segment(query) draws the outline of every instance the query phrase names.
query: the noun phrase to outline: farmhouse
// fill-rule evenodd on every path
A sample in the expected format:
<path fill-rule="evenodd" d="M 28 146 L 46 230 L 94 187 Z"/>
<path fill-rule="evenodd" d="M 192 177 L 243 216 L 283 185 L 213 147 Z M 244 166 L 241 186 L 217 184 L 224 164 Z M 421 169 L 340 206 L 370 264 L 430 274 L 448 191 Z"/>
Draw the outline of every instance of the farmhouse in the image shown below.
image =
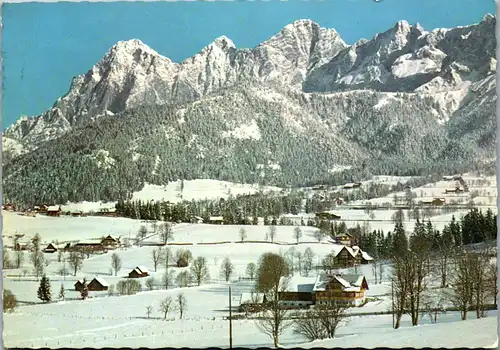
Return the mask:
<path fill-rule="evenodd" d="M 266 302 L 266 298 L 264 294 L 262 293 L 255 293 L 251 292 L 253 293 L 242 293 L 240 298 L 239 311 L 240 312 L 254 312 L 259 311 L 262 305 Z"/>
<path fill-rule="evenodd" d="M 366 300 L 365 291 L 368 290 L 368 285 L 366 279 L 363 275 L 352 274 L 338 275 L 333 275 L 319 274 L 316 279 L 313 291 L 315 304 L 324 305 L 333 302 L 338 302 L 347 304 L 353 306 L 358 306 Z"/>
<path fill-rule="evenodd" d="M 49 216 L 59 217 L 61 213 L 61 209 L 60 206 L 49 206 L 46 211 L 46 215 Z"/>
<path fill-rule="evenodd" d="M 142 266 L 137 266 L 136 268 L 131 271 L 128 275 L 129 278 L 141 278 L 149 276 L 148 270 L 146 267 Z"/>
<path fill-rule="evenodd" d="M 91 291 L 107 291 L 109 286 L 107 282 L 101 278 L 99 277 L 95 277 L 88 285 L 88 290 Z"/>
<path fill-rule="evenodd" d="M 346 232 L 346 233 L 339 234 L 335 236 L 336 241 L 340 244 L 346 246 L 351 246 L 353 243 L 353 236 L 350 234 Z"/>
<path fill-rule="evenodd" d="M 434 198 L 431 200 L 425 200 L 421 201 L 421 204 L 426 205 L 441 206 L 445 204 L 446 200 L 443 198 Z"/>
<path fill-rule="evenodd" d="M 203 223 L 203 218 L 202 218 L 198 216 L 192 216 L 190 222 L 193 223 L 199 224 Z"/>
<path fill-rule="evenodd" d="M 96 215 L 94 216 L 112 217 L 117 217 L 118 215 L 116 208 L 103 208 L 94 214 Z"/>
<path fill-rule="evenodd" d="M 340 250 L 336 251 L 335 250 L 331 253 L 333 257 L 333 264 L 337 267 L 341 268 L 350 267 L 361 264 L 368 264 L 374 260 L 370 255 L 362 250 L 356 246 L 351 247 L 344 245 Z"/>
<path fill-rule="evenodd" d="M 46 253 L 53 253 L 57 251 L 57 247 L 52 243 L 49 243 L 47 247 L 43 250 Z"/>
<path fill-rule="evenodd" d="M 330 220 L 339 220 L 341 217 L 338 215 L 328 212 L 319 212 L 315 214 L 315 217 L 319 219 Z"/>
<path fill-rule="evenodd" d="M 70 250 L 89 252 L 103 252 L 106 250 L 105 248 L 100 241 L 90 240 L 88 241 L 80 241 L 73 245 L 67 246 Z"/>
<path fill-rule="evenodd" d="M 108 236 L 102 239 L 101 242 L 102 245 L 107 248 L 110 249 L 114 248 L 120 244 L 119 238 L 114 238 L 110 235 L 108 235 Z"/>
<path fill-rule="evenodd" d="M 455 189 L 445 189 L 445 194 L 452 193 L 460 193 L 464 192 L 463 188 L 462 190 L 458 185 Z"/>
<path fill-rule="evenodd" d="M 224 219 L 223 216 L 214 216 L 209 218 L 209 223 L 212 224 L 217 224 L 222 225 L 224 223 Z"/>
<path fill-rule="evenodd" d="M 352 189 L 361 187 L 362 184 L 359 182 L 355 182 L 357 183 L 348 183 L 344 184 L 343 188 L 346 189 Z"/>
<path fill-rule="evenodd" d="M 342 303 L 352 306 L 358 306 L 366 300 L 365 291 L 369 289 L 366 279 L 363 275 L 351 274 L 337 275 L 319 274 L 315 278 L 293 277 L 289 282 L 285 292 L 280 292 L 279 297 L 279 301 L 285 306 L 296 308 L 297 307 L 307 307 L 311 305 L 325 305 L 333 302 Z"/>
<path fill-rule="evenodd" d="M 74 284 L 75 290 L 76 291 L 80 292 L 84 289 L 85 283 L 84 285 L 84 280 L 79 280 Z"/>

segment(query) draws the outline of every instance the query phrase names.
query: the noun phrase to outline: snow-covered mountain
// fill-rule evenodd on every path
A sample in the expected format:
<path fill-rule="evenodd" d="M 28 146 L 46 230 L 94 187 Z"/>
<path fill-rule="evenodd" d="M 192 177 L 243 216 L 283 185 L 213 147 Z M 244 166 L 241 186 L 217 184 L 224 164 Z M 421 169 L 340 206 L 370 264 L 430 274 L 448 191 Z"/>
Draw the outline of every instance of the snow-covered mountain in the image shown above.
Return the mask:
<path fill-rule="evenodd" d="M 370 41 L 362 40 L 351 46 L 346 45 L 335 30 L 322 28 L 311 20 L 299 20 L 287 26 L 277 34 L 253 49 L 237 49 L 230 39 L 222 36 L 192 57 L 180 63 L 176 63 L 158 53 L 137 39 L 116 43 L 100 61 L 85 74 L 75 77 L 67 94 L 57 100 L 51 109 L 39 116 L 21 119 L 5 131 L 5 136 L 20 141 L 31 149 L 43 141 L 56 138 L 68 131 L 101 116 L 113 114 L 144 104 L 170 104 L 194 101 L 214 92 L 239 84 L 275 86 L 306 92 L 332 92 L 365 89 L 392 92 L 420 91 L 429 93 L 457 91 L 446 104 L 460 105 L 462 98 L 467 94 L 470 83 L 481 79 L 495 72 L 495 17 L 488 15 L 479 23 L 471 26 L 425 32 L 418 24 L 413 26 L 402 20 L 384 33 L 378 34 Z M 442 112 L 450 114 L 455 111 L 446 109 Z M 437 104 L 443 96 L 437 96 Z"/>
<path fill-rule="evenodd" d="M 248 183 L 258 182 L 282 186 L 326 182 L 352 181 L 373 174 L 409 175 L 463 171 L 477 166 L 481 161 L 494 159 L 496 138 L 495 17 L 488 15 L 479 23 L 469 26 L 425 32 L 420 26 L 401 21 L 385 32 L 348 46 L 335 30 L 322 28 L 310 20 L 296 21 L 254 49 L 237 49 L 228 37 L 220 37 L 192 57 L 180 63 L 172 62 L 138 40 L 119 42 L 86 74 L 74 78 L 68 93 L 56 101 L 52 109 L 39 116 L 21 119 L 4 132 L 4 195 L 11 200 L 48 202 L 116 200 L 142 188 L 145 182 L 160 185 L 179 179 L 207 178 Z M 339 167 L 350 170 L 333 173 L 329 170 Z"/>

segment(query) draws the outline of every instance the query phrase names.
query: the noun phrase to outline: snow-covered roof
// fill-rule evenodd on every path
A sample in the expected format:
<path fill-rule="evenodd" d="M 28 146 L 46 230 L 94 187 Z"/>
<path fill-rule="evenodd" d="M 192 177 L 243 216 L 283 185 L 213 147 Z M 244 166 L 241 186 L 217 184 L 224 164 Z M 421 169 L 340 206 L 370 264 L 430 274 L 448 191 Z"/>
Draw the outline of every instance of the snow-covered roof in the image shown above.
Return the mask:
<path fill-rule="evenodd" d="M 75 244 L 101 244 L 101 241 L 99 240 L 85 240 L 81 241 L 79 241 Z"/>
<path fill-rule="evenodd" d="M 242 293 L 240 299 L 240 305 L 245 304 L 262 303 L 264 299 L 264 294 L 262 293 Z"/>
<path fill-rule="evenodd" d="M 332 275 L 322 274 L 318 274 L 314 286 L 313 291 L 325 291 L 327 283 L 334 279 L 338 281 L 342 286 L 344 291 L 360 291 L 362 283 L 364 279 L 363 275 L 348 274 L 331 276 Z"/>
<path fill-rule="evenodd" d="M 109 285 L 105 280 L 100 277 L 95 277 L 94 279 L 103 286 L 105 286 L 109 287 Z"/>
<path fill-rule="evenodd" d="M 208 219 L 211 221 L 221 221 L 223 220 L 223 216 L 213 216 Z"/>
<path fill-rule="evenodd" d="M 195 219 L 199 220 L 203 220 L 204 219 L 198 216 L 194 216 Z"/>
<path fill-rule="evenodd" d="M 297 275 L 294 275 L 294 276 L 290 278 L 284 277 L 281 278 L 280 285 L 286 278 L 287 280 L 287 286 L 286 291 L 289 292 L 307 292 L 311 293 L 313 290 L 315 283 L 316 278 L 314 277 L 305 277 Z"/>
<path fill-rule="evenodd" d="M 60 207 L 58 206 L 49 206 L 47 209 L 47 211 L 59 211 L 60 209 Z"/>
<path fill-rule="evenodd" d="M 361 250 L 361 254 L 363 259 L 367 261 L 375 260 L 369 255 L 369 254 Z"/>
<path fill-rule="evenodd" d="M 144 266 L 137 266 L 136 269 L 138 269 L 140 273 L 148 273 L 148 268 Z"/>
<path fill-rule="evenodd" d="M 83 282 L 83 279 L 80 279 L 76 281 L 75 284 L 76 285 L 78 283 L 83 284 L 84 280 Z"/>

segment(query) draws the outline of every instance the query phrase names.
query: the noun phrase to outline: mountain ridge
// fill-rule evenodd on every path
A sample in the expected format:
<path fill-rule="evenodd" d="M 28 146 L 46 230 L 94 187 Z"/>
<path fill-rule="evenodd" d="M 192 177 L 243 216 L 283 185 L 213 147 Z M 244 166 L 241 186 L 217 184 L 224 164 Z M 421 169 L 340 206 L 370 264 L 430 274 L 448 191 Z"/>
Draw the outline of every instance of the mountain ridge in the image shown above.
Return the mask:
<path fill-rule="evenodd" d="M 436 30 L 424 33 L 419 25 L 412 26 L 406 21 L 399 21 L 387 31 L 376 35 L 370 40 L 359 41 L 353 45 L 347 45 L 335 30 L 323 28 L 313 21 L 302 19 L 285 26 L 281 31 L 252 49 L 237 49 L 229 38 L 222 36 L 216 39 L 193 56 L 177 63 L 158 53 L 138 39 L 118 42 L 85 74 L 74 77 L 67 94 L 57 100 L 49 111 L 31 118 L 22 118 L 4 132 L 4 136 L 26 143 L 31 143 L 31 147 L 42 141 L 56 138 L 69 130 L 74 126 L 78 127 L 93 119 L 108 113 L 118 113 L 128 108 L 136 106 L 144 102 L 158 104 L 192 101 L 218 89 L 236 84 L 243 80 L 253 80 L 258 84 L 287 86 L 308 92 L 331 92 L 346 90 L 342 84 L 327 82 L 328 77 L 337 74 L 327 71 L 333 66 L 341 67 L 343 63 L 337 61 L 359 48 L 377 44 L 392 52 L 394 47 L 384 47 L 385 37 L 396 36 L 396 43 L 415 29 L 422 35 L 431 36 L 430 41 L 439 41 L 440 33 L 454 30 Z M 479 24 L 454 29 L 461 30 L 482 26 L 496 20 L 494 16 L 486 16 Z M 365 89 L 388 90 L 372 84 L 356 84 L 347 89 Z M 377 65 L 370 65 L 366 69 L 377 82 Z M 353 74 L 343 77 L 344 81 Z M 435 87 L 426 87 L 432 91 Z"/>
<path fill-rule="evenodd" d="M 4 198 L 22 202 L 50 202 L 112 200 L 129 197 L 132 190 L 140 190 L 145 182 L 159 185 L 180 179 L 207 178 L 238 182 L 293 186 L 322 182 L 333 183 L 358 180 L 375 174 L 412 175 L 463 171 L 477 167 L 495 156 L 496 130 L 495 106 L 496 94 L 495 17 L 486 15 L 481 22 L 469 26 L 425 32 L 421 26 L 402 21 L 372 38 L 347 45 L 335 30 L 326 29 L 309 20 L 298 20 L 286 26 L 278 33 L 252 49 L 237 49 L 229 38 L 220 36 L 193 56 L 177 64 L 136 39 L 116 43 L 87 73 L 74 78 L 67 94 L 56 101 L 52 109 L 37 117 L 22 119 L 3 134 Z"/>

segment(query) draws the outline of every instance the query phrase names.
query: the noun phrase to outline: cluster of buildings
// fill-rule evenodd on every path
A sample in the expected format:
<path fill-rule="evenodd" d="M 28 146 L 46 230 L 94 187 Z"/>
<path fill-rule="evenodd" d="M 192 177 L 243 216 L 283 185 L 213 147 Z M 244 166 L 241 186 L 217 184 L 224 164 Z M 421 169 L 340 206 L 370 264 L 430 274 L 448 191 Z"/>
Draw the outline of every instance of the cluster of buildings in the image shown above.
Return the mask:
<path fill-rule="evenodd" d="M 279 292 L 278 299 L 280 304 L 287 308 L 306 308 L 316 305 L 326 305 L 334 303 L 339 303 L 350 307 L 355 306 L 360 306 L 366 302 L 366 293 L 369 289 L 367 281 L 364 275 L 354 274 L 331 274 L 321 273 L 311 277 L 294 276 L 290 279 L 286 278 L 282 278 L 280 283 L 287 286 L 283 291 Z M 265 295 L 262 293 L 242 293 L 239 306 L 240 312 L 247 312 L 258 311 L 260 306 L 267 302 Z"/>

